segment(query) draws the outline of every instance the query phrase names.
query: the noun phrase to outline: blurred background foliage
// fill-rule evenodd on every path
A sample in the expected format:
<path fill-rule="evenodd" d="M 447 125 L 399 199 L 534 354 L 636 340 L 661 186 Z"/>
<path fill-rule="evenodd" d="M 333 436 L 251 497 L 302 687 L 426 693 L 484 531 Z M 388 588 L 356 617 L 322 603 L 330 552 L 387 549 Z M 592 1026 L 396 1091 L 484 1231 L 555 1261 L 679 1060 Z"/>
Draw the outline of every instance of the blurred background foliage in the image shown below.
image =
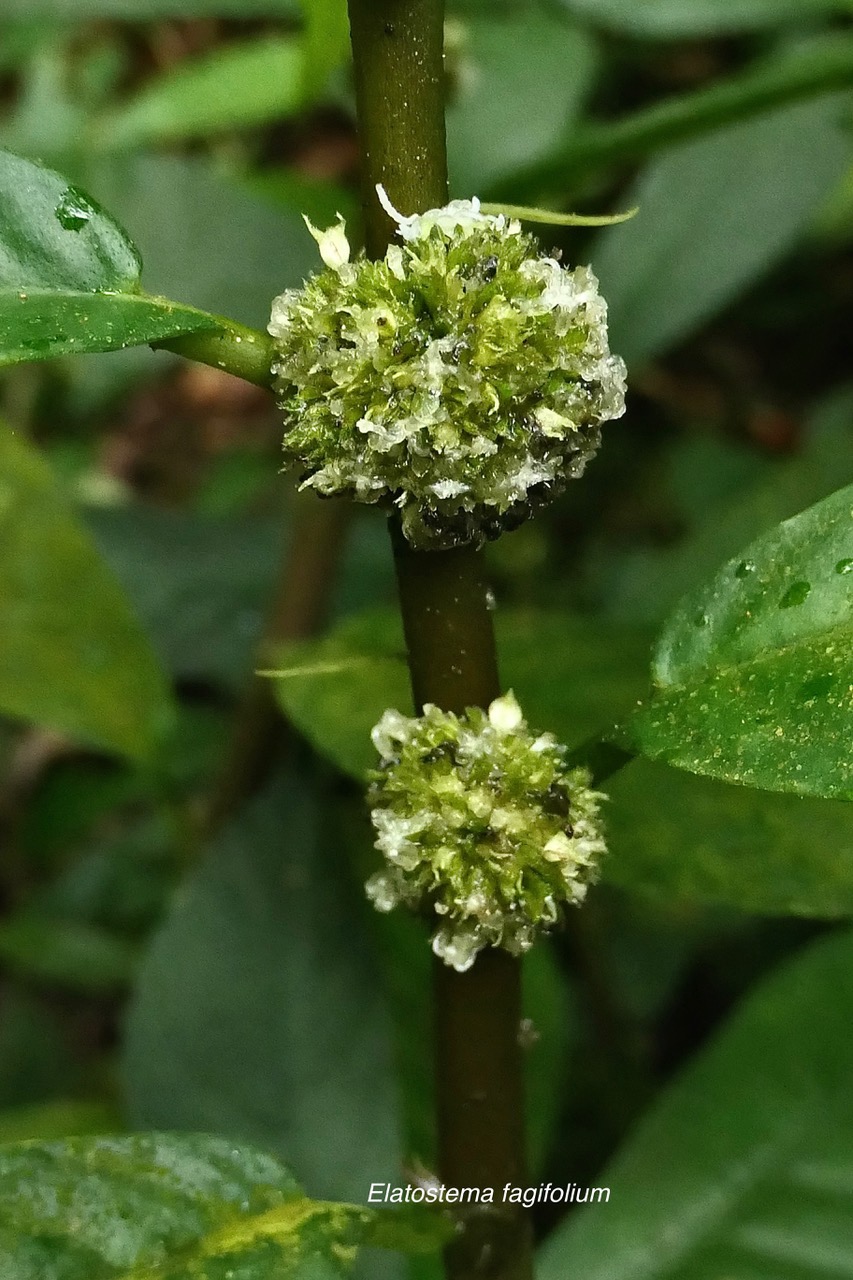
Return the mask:
<path fill-rule="evenodd" d="M 138 1125 L 216 1130 L 278 1150 L 313 1194 L 363 1198 L 370 1183 L 432 1161 L 426 949 L 415 921 L 371 918 L 358 886 L 374 859 L 357 779 L 370 762 L 366 731 L 384 705 L 408 700 L 383 518 L 294 499 L 279 471 L 279 429 L 270 397 L 219 372 L 143 348 L 4 369 L 0 387 L 6 441 L 0 452 L 0 1141 Z M 445 36 L 452 192 L 598 213 L 639 204 L 634 221 L 598 232 L 543 232 L 568 261 L 591 261 L 610 304 L 613 345 L 629 362 L 630 403 L 587 476 L 547 513 L 488 549 L 505 673 L 535 722 L 575 744 L 615 719 L 646 691 L 651 633 L 678 599 L 763 530 L 853 480 L 853 3 L 844 0 L 450 0 Z M 595 1179 L 651 1102 L 657 1110 L 623 1161 L 634 1178 L 667 1162 L 677 1170 L 661 1197 L 675 1215 L 686 1180 L 719 1177 L 764 1141 L 762 1090 L 726 1122 L 742 1145 L 687 1168 L 720 1119 L 686 1131 L 684 1114 L 701 1094 L 732 1100 L 735 1081 L 777 1057 L 776 1099 L 796 1110 L 808 1077 L 810 1105 L 835 1105 L 852 1008 L 844 1006 L 853 945 L 840 925 L 853 914 L 853 811 L 842 803 L 750 792 L 643 762 L 611 781 L 611 852 L 602 884 L 563 934 L 525 962 L 532 1173 L 561 1182 Z M 358 235 L 357 144 L 343 0 L 7 0 L 0 23 L 0 144 L 67 173 L 124 223 L 143 253 L 147 289 L 263 328 L 272 297 L 317 265 L 301 213 L 322 224 L 343 211 Z M 549 1266 L 599 1275 L 584 1227 L 550 1246 Z M 252 670 L 273 662 L 288 672 L 275 688 L 280 718 Z M 808 1009 L 841 1000 L 836 1026 L 809 1029 Z M 634 1203 L 610 1227 L 627 1239 L 650 1206 Z M 815 1061 L 791 1059 L 785 1027 L 799 1025 Z M 700 1065 L 668 1095 L 668 1079 L 699 1050 Z M 538 1206 L 537 1229 L 554 1229 L 556 1210 Z"/>

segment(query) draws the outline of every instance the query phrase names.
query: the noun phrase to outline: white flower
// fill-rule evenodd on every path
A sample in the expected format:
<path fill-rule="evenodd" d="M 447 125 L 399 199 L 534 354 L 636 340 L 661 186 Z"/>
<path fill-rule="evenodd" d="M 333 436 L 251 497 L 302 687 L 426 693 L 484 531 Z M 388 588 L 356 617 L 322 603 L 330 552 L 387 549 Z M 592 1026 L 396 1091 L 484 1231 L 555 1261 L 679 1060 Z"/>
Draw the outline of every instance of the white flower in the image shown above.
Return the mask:
<path fill-rule="evenodd" d="M 331 269 L 338 271 L 350 261 L 350 245 L 345 232 L 345 221 L 340 213 L 337 213 L 337 224 L 325 230 L 321 230 L 314 226 L 305 214 L 303 219 L 310 233 L 317 243 L 322 261 Z"/>

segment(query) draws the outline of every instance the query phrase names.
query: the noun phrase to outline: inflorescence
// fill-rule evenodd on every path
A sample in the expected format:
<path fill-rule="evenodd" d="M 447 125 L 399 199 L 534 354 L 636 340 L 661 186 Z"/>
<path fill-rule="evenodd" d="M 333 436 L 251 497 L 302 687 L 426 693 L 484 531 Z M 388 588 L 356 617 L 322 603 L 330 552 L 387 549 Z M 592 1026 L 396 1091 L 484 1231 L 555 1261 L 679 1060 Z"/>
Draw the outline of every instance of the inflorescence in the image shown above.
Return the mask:
<path fill-rule="evenodd" d="M 440 918 L 431 943 L 436 954 L 460 972 L 469 968 L 481 948 L 498 945 L 516 955 L 528 950 L 538 935 L 556 922 L 561 904 L 581 904 L 605 847 L 598 815 L 602 794 L 591 789 L 588 770 L 566 768 L 564 750 L 549 733 L 533 737 L 511 692 L 493 702 L 487 712 L 471 707 L 461 717 L 427 704 L 421 717 L 407 717 L 394 710 L 386 711 L 371 735 L 382 760 L 373 775 L 369 797 L 378 847 L 388 864 L 368 880 L 367 893 L 379 911 L 389 911 L 399 904 L 430 911 Z"/>
<path fill-rule="evenodd" d="M 382 202 L 398 224 L 399 243 L 390 244 L 383 260 L 351 259 L 343 219 L 324 233 L 311 227 L 326 267 L 297 290 L 289 290 L 274 300 L 269 328 L 278 349 L 273 371 L 286 426 L 284 449 L 287 462 L 302 467 L 302 483 L 325 495 L 346 494 L 365 502 L 398 507 L 405 537 L 418 548 L 438 548 L 485 540 L 515 525 L 581 473 L 599 446 L 601 424 L 624 413 L 625 367 L 608 349 L 605 302 L 589 267 L 562 268 L 555 258 L 541 255 L 536 242 L 515 219 L 482 213 L 478 201 L 454 201 L 443 208 L 405 218 L 393 209 L 380 187 Z"/>

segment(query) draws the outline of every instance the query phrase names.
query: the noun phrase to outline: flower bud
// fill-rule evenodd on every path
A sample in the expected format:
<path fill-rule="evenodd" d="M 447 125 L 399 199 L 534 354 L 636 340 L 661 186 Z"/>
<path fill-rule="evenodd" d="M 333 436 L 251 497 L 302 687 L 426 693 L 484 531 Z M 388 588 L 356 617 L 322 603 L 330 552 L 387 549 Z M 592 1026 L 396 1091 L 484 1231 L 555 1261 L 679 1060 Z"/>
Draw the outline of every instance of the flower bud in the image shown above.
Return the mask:
<path fill-rule="evenodd" d="M 495 700 L 486 712 L 472 707 L 460 717 L 427 704 L 421 717 L 405 717 L 393 709 L 386 712 L 372 733 L 383 766 L 373 773 L 369 796 L 377 846 L 387 865 L 367 882 L 367 892 L 378 910 L 388 911 L 401 904 L 434 913 L 438 919 L 431 943 L 436 954 L 461 972 L 469 968 L 481 948 L 499 945 L 514 954 L 521 954 L 558 919 L 561 904 L 581 904 L 606 848 L 598 817 L 601 794 L 591 789 L 587 771 L 566 768 L 564 749 L 549 735 L 531 735 L 513 694 Z"/>
<path fill-rule="evenodd" d="M 342 218 L 324 233 L 309 225 L 327 269 L 274 300 L 269 328 L 278 350 L 272 369 L 285 422 L 284 452 L 287 462 L 302 467 L 302 483 L 325 495 L 342 494 L 399 510 L 404 534 L 418 548 L 435 548 L 480 542 L 514 526 L 580 474 L 599 446 L 601 424 L 624 413 L 625 373 L 623 362 L 608 351 L 605 304 L 589 267 L 566 268 L 542 253 L 517 220 L 481 212 L 478 200 L 458 201 L 408 218 L 398 214 L 380 188 L 383 205 L 398 224 L 398 238 L 379 262 L 351 256 Z"/>

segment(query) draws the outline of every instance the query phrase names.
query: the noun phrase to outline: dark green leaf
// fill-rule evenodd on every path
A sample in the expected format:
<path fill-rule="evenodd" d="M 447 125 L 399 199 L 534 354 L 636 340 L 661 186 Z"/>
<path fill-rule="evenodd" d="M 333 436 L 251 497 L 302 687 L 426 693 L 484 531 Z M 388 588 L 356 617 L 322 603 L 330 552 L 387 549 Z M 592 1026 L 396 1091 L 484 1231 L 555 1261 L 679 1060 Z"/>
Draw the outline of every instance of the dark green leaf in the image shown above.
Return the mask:
<path fill-rule="evenodd" d="M 497 611 L 496 622 L 504 687 L 514 689 L 532 726 L 552 729 L 568 746 L 575 746 L 601 728 L 611 714 L 629 705 L 645 687 L 643 672 L 648 652 L 646 638 L 638 633 L 615 630 L 555 612 Z M 346 772 L 360 778 L 376 762 L 369 732 L 387 707 L 411 713 L 411 698 L 402 635 L 396 613 L 372 611 L 347 620 L 324 640 L 293 646 L 283 653 L 275 692 L 284 710 L 308 740 Z"/>
<path fill-rule="evenodd" d="M 853 762 L 849 753 L 853 679 L 853 489 L 845 488 L 765 535 L 727 564 L 708 585 L 688 595 L 667 622 L 655 651 L 653 674 L 658 693 L 633 716 L 628 732 L 633 745 L 645 755 L 697 773 L 771 790 L 842 799 L 853 799 Z"/>
<path fill-rule="evenodd" d="M 73 1138 L 60 1142 L 13 1145 L 0 1148 L 0 1265 L 5 1280 L 141 1280 L 143 1275 L 151 1280 L 273 1280 L 292 1275 L 319 1277 L 338 1275 L 372 1215 L 362 1208 L 306 1200 L 290 1173 L 275 1158 L 212 1136 L 154 1134 L 123 1137 Z"/>
<path fill-rule="evenodd" d="M 730 1276 L 742 1280 L 806 1280 L 848 1276 L 851 1245 L 849 1200 L 853 1186 L 850 1159 L 853 1130 L 850 1079 L 853 1068 L 853 1039 L 848 1032 L 853 1011 L 853 937 L 847 932 L 821 941 L 797 957 L 751 995 L 714 1042 L 648 1114 L 615 1161 L 596 1178 L 597 1185 L 610 1189 L 609 1203 L 591 1204 L 550 1237 L 541 1259 L 540 1280 L 561 1280 L 572 1275 L 588 1280 L 688 1280 Z"/>
<path fill-rule="evenodd" d="M 0 426 L 0 540 L 4 549 L 0 564 L 0 710 L 50 726 L 111 750 L 140 758 L 151 754 L 169 727 L 173 716 L 170 694 L 161 671 L 124 596 L 66 502 L 44 460 L 6 429 Z"/>
<path fill-rule="evenodd" d="M 0 365 L 86 351 L 104 351 L 144 344 L 181 334 L 216 329 L 223 324 L 212 316 L 140 292 L 140 259 L 126 234 L 93 200 L 56 173 L 5 151 L 0 153 Z"/>
<path fill-rule="evenodd" d="M 364 1199 L 372 1181 L 393 1180 L 399 1158 L 390 1030 L 366 931 L 367 904 L 360 886 L 349 884 L 338 845 L 320 840 L 314 799 L 304 781 L 274 786 L 223 833 L 183 891 L 144 964 L 128 1026 L 125 1070 L 133 1119 L 143 1125 L 207 1130 L 262 1143 L 285 1156 L 313 1193 Z"/>
<path fill-rule="evenodd" d="M 486 187 L 513 169 L 552 149 L 565 135 L 591 87 L 596 68 L 595 48 L 589 36 L 564 19 L 543 13 L 525 11 L 517 16 L 475 18 L 465 24 L 460 40 L 459 87 L 447 117 L 448 147 L 451 182 L 456 194 L 466 197 L 484 192 Z"/>
<path fill-rule="evenodd" d="M 609 305 L 611 345 L 631 363 L 638 363 L 680 341 L 787 253 L 845 171 L 851 157 L 850 138 L 844 123 L 847 98 L 835 96 L 789 106 L 676 148 L 652 163 L 623 201 L 641 209 L 636 219 L 604 231 L 590 255 Z"/>
<path fill-rule="evenodd" d="M 666 39 L 735 33 L 768 27 L 801 24 L 834 13 L 850 13 L 849 0 L 560 0 L 572 14 L 618 32 L 638 37 Z"/>
<path fill-rule="evenodd" d="M 757 913 L 837 918 L 853 916 L 853 808 L 846 802 L 767 793 L 695 776 L 648 761 L 637 761 L 605 784 L 611 800 L 606 810 L 609 853 L 601 868 L 604 880 L 628 891 L 678 904 L 705 902 Z"/>
<path fill-rule="evenodd" d="M 138 954 L 136 946 L 124 939 L 95 926 L 65 919 L 53 918 L 30 911 L 14 916 L 0 924 L 0 957 L 10 970 L 27 978 L 86 993 L 115 991 L 126 988 L 135 969 Z"/>
<path fill-rule="evenodd" d="M 853 483 L 853 393 L 848 386 L 831 393 L 808 417 L 796 455 L 769 462 L 758 451 L 706 436 L 684 436 L 669 454 L 669 482 L 677 520 L 688 530 L 687 536 L 670 546 L 619 546 L 615 554 L 596 557 L 589 574 L 596 579 L 608 616 L 620 621 L 640 621 L 660 624 L 685 594 L 703 583 L 724 561 L 768 529 L 828 495 L 841 484 Z M 661 502 L 661 488 L 658 476 L 655 492 L 645 501 Z"/>

